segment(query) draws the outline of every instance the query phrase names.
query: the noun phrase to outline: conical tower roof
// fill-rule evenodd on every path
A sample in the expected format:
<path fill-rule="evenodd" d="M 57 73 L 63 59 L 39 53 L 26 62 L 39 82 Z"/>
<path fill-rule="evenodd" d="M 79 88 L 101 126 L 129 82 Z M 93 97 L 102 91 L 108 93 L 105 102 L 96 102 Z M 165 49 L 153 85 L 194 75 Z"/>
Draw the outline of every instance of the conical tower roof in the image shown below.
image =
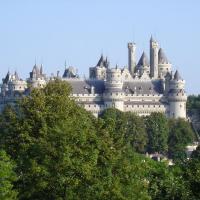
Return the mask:
<path fill-rule="evenodd" d="M 181 80 L 182 80 L 182 78 L 179 73 L 177 69 L 174 75 L 174 80 L 178 80 L 176 81 Z"/>
<path fill-rule="evenodd" d="M 143 52 L 141 57 L 137 65 L 140 66 L 149 66 L 149 61 L 147 56 L 145 52 Z"/>
<path fill-rule="evenodd" d="M 8 71 L 5 78 L 3 80 L 3 84 L 7 84 L 10 79 L 10 72 Z"/>
<path fill-rule="evenodd" d="M 168 72 L 167 72 L 165 76 L 165 78 L 171 80 L 172 76 L 172 74 Z"/>
<path fill-rule="evenodd" d="M 43 65 L 41 63 L 40 70 L 40 75 L 44 74 L 43 73 Z"/>
<path fill-rule="evenodd" d="M 162 48 L 160 48 L 158 54 L 158 63 L 160 64 L 164 64 L 169 63 L 169 62 Z"/>
<path fill-rule="evenodd" d="M 156 40 L 154 39 L 152 35 L 151 34 L 150 42 L 156 42 Z"/>
<path fill-rule="evenodd" d="M 97 66 L 102 66 L 104 63 L 104 58 L 102 53 L 101 56 L 97 64 Z"/>

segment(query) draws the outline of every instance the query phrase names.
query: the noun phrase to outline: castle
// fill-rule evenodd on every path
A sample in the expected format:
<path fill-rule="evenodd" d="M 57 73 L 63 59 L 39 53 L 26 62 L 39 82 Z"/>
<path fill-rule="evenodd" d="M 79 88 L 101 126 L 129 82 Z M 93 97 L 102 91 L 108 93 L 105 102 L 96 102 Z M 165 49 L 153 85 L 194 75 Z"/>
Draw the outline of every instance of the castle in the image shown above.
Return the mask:
<path fill-rule="evenodd" d="M 185 82 L 181 77 L 177 70 L 174 74 L 172 71 L 172 65 L 168 60 L 162 48 L 159 48 L 158 42 L 151 37 L 150 42 L 150 63 L 147 56 L 144 52 L 138 62 L 136 62 L 136 47 L 135 43 L 128 43 L 128 67 L 119 68 L 118 66 L 111 68 L 108 59 L 101 56 L 96 66 L 89 69 L 89 79 L 80 79 L 74 67 L 66 67 L 61 78 L 57 72 L 57 77 L 70 83 L 72 87 L 72 92 L 71 96 L 75 99 L 78 104 L 97 116 L 105 109 L 113 107 L 125 112 L 130 111 L 142 116 L 151 114 L 153 112 L 159 112 L 163 113 L 170 118 L 186 118 L 186 106 L 187 96 L 184 89 L 185 87 Z M 14 74 L 7 73 L 6 77 L 2 80 L 0 98 L 0 108 L 2 108 L 9 103 L 14 103 L 17 99 L 29 94 L 29 87 L 35 88 L 37 87 L 41 88 L 45 86 L 47 82 L 56 77 L 47 77 L 43 72 L 43 65 L 39 67 L 35 64 L 29 78 L 25 80 L 20 79 L 16 71 Z"/>

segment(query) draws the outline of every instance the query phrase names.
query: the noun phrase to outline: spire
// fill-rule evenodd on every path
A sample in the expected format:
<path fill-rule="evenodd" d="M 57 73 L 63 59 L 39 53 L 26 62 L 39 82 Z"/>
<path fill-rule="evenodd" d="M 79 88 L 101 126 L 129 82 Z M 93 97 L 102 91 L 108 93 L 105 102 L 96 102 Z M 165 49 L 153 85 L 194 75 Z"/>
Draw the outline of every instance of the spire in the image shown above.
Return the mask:
<path fill-rule="evenodd" d="M 178 71 L 177 69 L 174 75 L 174 80 L 178 80 L 176 81 L 181 80 L 182 80 L 182 79 Z"/>
<path fill-rule="evenodd" d="M 64 64 L 65 68 L 66 70 L 67 68 L 67 64 L 66 59 Z"/>
<path fill-rule="evenodd" d="M 162 48 L 160 48 L 158 54 L 158 63 L 160 64 L 164 64 L 169 63 L 169 62 Z"/>
<path fill-rule="evenodd" d="M 15 71 L 14 76 L 15 76 L 15 80 L 20 80 L 18 75 L 17 71 Z"/>
<path fill-rule="evenodd" d="M 101 56 L 97 64 L 97 66 L 102 66 L 104 61 L 104 58 L 102 53 Z"/>
<path fill-rule="evenodd" d="M 40 70 L 40 75 L 44 74 L 43 73 L 43 65 L 41 63 Z"/>
<path fill-rule="evenodd" d="M 107 68 L 109 68 L 109 61 L 107 56 L 106 58 L 103 62 L 103 66 Z"/>
<path fill-rule="evenodd" d="M 149 66 L 149 61 L 147 55 L 146 56 L 145 52 L 143 52 L 141 57 L 137 65 L 138 66 Z"/>
<path fill-rule="evenodd" d="M 5 78 L 3 80 L 3 84 L 7 84 L 9 82 L 10 78 L 10 74 L 9 69 L 8 71 Z"/>
<path fill-rule="evenodd" d="M 151 34 L 150 42 L 156 42 Z"/>
<path fill-rule="evenodd" d="M 36 74 L 36 65 L 34 65 L 32 72 L 34 74 Z"/>

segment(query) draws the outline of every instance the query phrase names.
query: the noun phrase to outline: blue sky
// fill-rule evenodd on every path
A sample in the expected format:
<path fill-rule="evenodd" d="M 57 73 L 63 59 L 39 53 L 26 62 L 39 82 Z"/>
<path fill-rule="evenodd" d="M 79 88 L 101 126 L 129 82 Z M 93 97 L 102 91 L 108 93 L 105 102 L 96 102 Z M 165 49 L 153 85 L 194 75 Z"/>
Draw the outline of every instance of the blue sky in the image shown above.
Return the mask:
<path fill-rule="evenodd" d="M 101 53 L 108 56 L 112 66 L 118 64 L 121 66 L 127 65 L 127 42 L 132 41 L 136 42 L 137 46 L 137 58 L 138 60 L 143 50 L 149 55 L 149 39 L 152 34 L 164 50 L 168 58 L 172 63 L 174 68 L 179 70 L 187 85 L 186 89 L 189 94 L 200 94 L 200 0 L 194 0 L 113 0 L 28 0 L 0 0 L 0 78 L 4 77 L 8 70 L 13 71 L 17 70 L 19 74 L 22 78 L 26 78 L 31 70 L 36 60 L 37 64 L 43 63 L 46 74 L 56 73 L 57 69 L 63 74 L 65 59 L 68 65 L 77 66 L 80 76 L 84 74 L 88 77 L 88 68 L 95 65 L 99 58 Z"/>

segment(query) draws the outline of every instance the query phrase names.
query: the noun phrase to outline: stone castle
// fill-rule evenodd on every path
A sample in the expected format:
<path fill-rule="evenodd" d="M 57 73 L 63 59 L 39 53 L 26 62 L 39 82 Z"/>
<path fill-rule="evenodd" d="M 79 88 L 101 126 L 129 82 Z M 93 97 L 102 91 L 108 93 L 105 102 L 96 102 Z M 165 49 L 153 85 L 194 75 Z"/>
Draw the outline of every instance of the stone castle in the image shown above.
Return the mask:
<path fill-rule="evenodd" d="M 78 104 L 97 116 L 105 109 L 113 107 L 125 112 L 129 111 L 141 116 L 150 114 L 153 112 L 160 112 L 171 118 L 186 118 L 186 106 L 187 96 L 184 89 L 185 87 L 185 80 L 183 80 L 177 70 L 174 74 L 172 71 L 172 65 L 168 60 L 162 48 L 159 48 L 158 42 L 151 37 L 150 42 L 150 63 L 147 56 L 144 52 L 138 62 L 136 60 L 136 47 L 135 43 L 128 43 L 128 67 L 119 68 L 118 66 L 112 68 L 107 58 L 101 56 L 96 66 L 89 68 L 89 79 L 81 79 L 77 74 L 77 70 L 73 67 L 66 67 L 61 78 L 58 72 L 56 76 L 47 77 L 43 72 L 43 66 L 41 65 L 40 67 L 35 64 L 29 78 L 25 80 L 20 79 L 17 73 L 12 74 L 8 72 L 5 78 L 2 80 L 0 98 L 0 108 L 3 108 L 7 104 L 16 102 L 16 99 L 29 94 L 29 88 L 44 87 L 48 81 L 57 77 L 70 83 L 72 87 L 72 92 L 71 96 L 75 99 Z"/>

